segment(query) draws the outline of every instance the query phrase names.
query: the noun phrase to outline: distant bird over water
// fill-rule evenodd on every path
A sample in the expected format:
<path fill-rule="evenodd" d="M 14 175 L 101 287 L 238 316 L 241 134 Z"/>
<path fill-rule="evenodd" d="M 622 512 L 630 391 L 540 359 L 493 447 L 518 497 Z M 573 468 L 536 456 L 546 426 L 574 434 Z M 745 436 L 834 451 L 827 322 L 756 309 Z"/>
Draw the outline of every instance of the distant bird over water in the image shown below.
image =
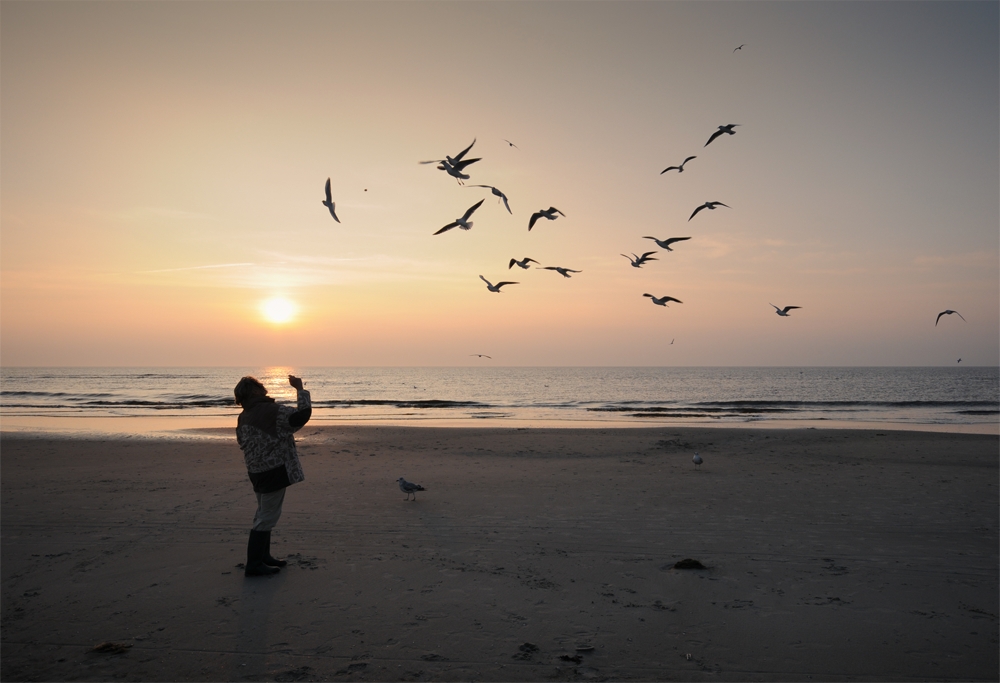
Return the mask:
<path fill-rule="evenodd" d="M 776 309 L 776 314 L 783 317 L 788 317 L 790 310 L 802 308 L 799 306 L 786 306 L 783 308 L 779 308 L 773 304 L 769 304 Z"/>
<path fill-rule="evenodd" d="M 570 278 L 572 276 L 568 273 L 579 273 L 583 271 L 579 270 L 575 270 L 567 268 L 561 267 L 557 267 L 550 266 L 542 268 L 544 269 L 552 270 L 557 272 L 566 278 Z"/>
<path fill-rule="evenodd" d="M 948 309 L 939 313 L 936 319 L 935 325 L 936 327 L 939 321 L 942 316 L 947 315 L 955 314 L 959 316 L 963 321 L 965 321 L 964 317 L 956 311 Z"/>
<path fill-rule="evenodd" d="M 529 263 L 533 263 L 538 264 L 537 261 L 529 257 L 525 257 L 519 261 L 512 258 L 509 263 L 508 269 L 511 269 L 516 263 L 521 269 L 526 269 L 530 268 Z"/>
<path fill-rule="evenodd" d="M 492 194 L 498 197 L 503 203 L 508 212 L 512 214 L 512 212 L 509 206 L 508 199 L 506 195 L 496 187 L 488 185 L 483 185 L 477 184 L 468 186 L 469 187 L 478 187 L 487 188 L 491 190 Z"/>
<path fill-rule="evenodd" d="M 745 47 L 745 44 L 741 44 L 741 45 L 734 49 L 733 52 L 734 53 L 739 50 L 742 50 L 743 47 Z"/>
<path fill-rule="evenodd" d="M 425 491 L 426 489 L 420 485 L 409 482 L 402 477 L 400 477 L 397 482 L 401 491 L 407 494 L 405 500 L 409 500 L 409 496 L 413 494 L 413 501 L 417 500 L 414 494 L 418 491 Z"/>
<path fill-rule="evenodd" d="M 723 206 L 727 208 L 731 208 L 721 202 L 715 201 L 709 201 L 698 207 L 694 211 L 688 219 L 689 221 L 697 214 L 704 209 L 714 210 L 719 206 Z"/>
<path fill-rule="evenodd" d="M 329 177 L 325 185 L 325 193 L 326 199 L 321 203 L 328 208 L 331 215 L 336 222 L 341 223 L 335 212 L 335 204 L 332 200 L 331 185 L 331 180 Z"/>
<path fill-rule="evenodd" d="M 490 292 L 499 293 L 501 292 L 501 287 L 511 284 L 520 284 L 517 282 L 510 282 L 506 281 L 502 282 L 499 282 L 495 285 L 493 284 L 481 275 L 478 276 L 486 283 L 487 287 Z"/>
<path fill-rule="evenodd" d="M 706 147 L 718 137 L 723 134 L 735 135 L 733 128 L 742 125 L 740 124 L 728 124 L 718 126 L 718 130 L 712 134 L 704 146 Z"/>
<path fill-rule="evenodd" d="M 549 220 L 555 220 L 559 215 L 566 217 L 561 211 L 554 207 L 549 207 L 548 209 L 544 209 L 534 213 L 530 218 L 528 228 L 529 232 L 539 218 L 545 218 Z"/>
<path fill-rule="evenodd" d="M 483 358 L 492 359 L 491 356 L 483 354 L 470 354 L 470 356 L 476 356 L 480 358 Z"/>
<path fill-rule="evenodd" d="M 467 210 L 463 216 L 450 223 L 433 233 L 435 235 L 441 234 L 456 227 L 459 227 L 464 230 L 470 230 L 473 225 L 473 222 L 468 220 L 471 216 L 482 204 L 485 200 L 483 199 L 478 202 Z"/>
<path fill-rule="evenodd" d="M 652 303 L 659 306 L 667 307 L 667 303 L 671 301 L 679 303 L 683 303 L 683 302 L 675 298 L 669 296 L 657 297 L 653 295 L 648 293 L 644 293 L 643 296 L 651 299 Z"/>
<path fill-rule="evenodd" d="M 654 240 L 655 243 L 662 248 L 668 251 L 673 251 L 670 245 L 677 242 L 691 239 L 691 237 L 674 237 L 661 240 L 652 236 L 644 236 L 644 238 Z"/>
<path fill-rule="evenodd" d="M 684 166 L 687 162 L 698 157 L 695 156 L 689 156 L 678 166 L 671 166 L 666 168 L 660 173 L 661 175 L 671 170 L 677 170 L 679 173 L 684 171 Z"/>
<path fill-rule="evenodd" d="M 659 260 L 651 256 L 658 252 L 652 251 L 651 252 L 647 252 L 640 256 L 633 253 L 631 257 L 625 254 L 620 254 L 630 260 L 630 264 L 635 268 L 639 268 L 648 261 Z"/>

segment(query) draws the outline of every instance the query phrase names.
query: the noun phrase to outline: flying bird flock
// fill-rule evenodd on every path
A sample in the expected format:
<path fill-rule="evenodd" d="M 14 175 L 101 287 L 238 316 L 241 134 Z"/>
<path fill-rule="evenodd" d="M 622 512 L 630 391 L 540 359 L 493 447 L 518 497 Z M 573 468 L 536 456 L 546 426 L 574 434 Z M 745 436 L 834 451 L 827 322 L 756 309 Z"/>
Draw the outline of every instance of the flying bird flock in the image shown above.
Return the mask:
<path fill-rule="evenodd" d="M 509 215 L 514 215 L 507 194 L 494 185 L 482 183 L 466 185 L 464 181 L 472 179 L 468 168 L 483 159 L 480 157 L 466 158 L 476 143 L 475 138 L 469 145 L 453 156 L 447 154 L 442 158 L 417 162 L 425 165 L 436 164 L 436 169 L 443 171 L 465 189 L 478 188 L 489 192 Z M 484 203 L 485 197 L 467 208 L 462 216 L 454 219 L 432 233 L 436 237 L 457 228 L 467 232 L 473 228 L 472 216 Z M 512 269 L 515 265 L 524 270 L 530 269 L 533 263 L 538 269 L 554 271 L 566 278 L 583 271 L 563 266 L 543 265 L 533 258 L 525 256 L 519 259 L 510 257 L 507 268 Z M 552 221 L 567 217 L 565 213 L 553 205 L 533 212 L 528 218 L 527 229 L 529 234 L 540 220 Z M 740 124 L 730 123 L 719 125 L 709 136 L 702 149 L 706 148 L 723 136 L 735 136 Z M 653 261 L 657 261 L 655 250 L 642 253 L 622 254 L 633 268 L 639 269 Z M 693 238 L 689 236 L 661 238 L 647 235 L 641 238 L 653 240 L 657 246 L 669 252 L 674 252 L 673 245 Z M 713 211 L 720 207 L 731 208 L 727 203 L 713 199 L 695 207 L 686 221 L 691 221 L 705 211 Z M 331 188 L 331 181 L 328 177 L 325 186 L 325 198 L 322 202 L 337 223 L 341 222 L 336 213 Z M 673 296 L 642 293 L 643 297 L 649 298 L 654 305 L 666 308 L 670 302 L 681 304 L 681 300 Z M 484 282 L 489 292 L 499 294 L 504 286 L 521 284 L 514 281 L 499 281 L 495 284 L 480 273 L 479 278 Z M 677 165 L 666 166 L 659 174 L 663 175 L 670 171 L 685 172 L 685 165 L 699 157 L 689 154 Z M 779 317 L 788 318 L 790 311 L 802 308 L 794 305 L 780 307 L 770 303 Z M 956 311 L 948 309 L 938 314 L 935 323 L 936 327 L 942 316 L 955 314 L 964 321 L 963 317 Z M 518 146 L 509 140 L 503 139 L 509 150 L 520 150 Z M 742 50 L 745 45 L 739 45 L 732 53 Z M 480 354 L 471 355 L 489 358 Z"/>

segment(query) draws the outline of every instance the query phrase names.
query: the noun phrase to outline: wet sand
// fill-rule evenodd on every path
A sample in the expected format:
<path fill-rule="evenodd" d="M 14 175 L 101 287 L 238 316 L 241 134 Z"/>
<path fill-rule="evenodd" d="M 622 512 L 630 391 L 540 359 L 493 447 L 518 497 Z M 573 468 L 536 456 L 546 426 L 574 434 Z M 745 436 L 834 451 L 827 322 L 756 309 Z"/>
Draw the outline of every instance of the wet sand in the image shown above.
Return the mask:
<path fill-rule="evenodd" d="M 997 680 L 999 671 L 998 444 L 997 436 L 884 431 L 655 428 L 572 430 L 306 426 L 299 444 L 307 480 L 290 488 L 271 549 L 291 562 L 277 577 L 245 579 L 241 570 L 254 500 L 235 440 L 56 438 L 3 434 L 2 451 L 2 662 L 2 680 L 372 680 Z M 394 480 L 401 476 L 428 488 L 406 503 Z M 129 646 L 117 654 L 90 651 L 107 641 Z M 685 558 L 698 559 L 707 569 L 674 569 Z M 690 460 L 695 450 L 706 460 L 698 470 Z"/>

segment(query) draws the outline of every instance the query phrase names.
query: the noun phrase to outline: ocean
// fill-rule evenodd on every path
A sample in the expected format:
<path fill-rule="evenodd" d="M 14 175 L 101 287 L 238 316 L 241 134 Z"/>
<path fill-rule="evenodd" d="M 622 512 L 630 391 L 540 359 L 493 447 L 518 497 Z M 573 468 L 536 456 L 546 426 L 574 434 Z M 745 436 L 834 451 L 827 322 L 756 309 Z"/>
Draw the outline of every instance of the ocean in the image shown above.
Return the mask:
<path fill-rule="evenodd" d="M 303 378 L 314 402 L 313 423 L 577 426 L 743 425 L 929 428 L 996 433 L 1000 417 L 1000 370 L 996 367 L 496 367 L 485 365 L 477 367 L 269 368 L 210 367 L 188 368 L 0 368 L 0 429 L 7 431 L 108 431 L 124 433 L 207 427 L 233 427 L 238 411 L 231 391 L 240 377 L 250 374 L 262 380 L 277 400 L 294 402 L 294 390 L 286 383 L 289 372 Z"/>

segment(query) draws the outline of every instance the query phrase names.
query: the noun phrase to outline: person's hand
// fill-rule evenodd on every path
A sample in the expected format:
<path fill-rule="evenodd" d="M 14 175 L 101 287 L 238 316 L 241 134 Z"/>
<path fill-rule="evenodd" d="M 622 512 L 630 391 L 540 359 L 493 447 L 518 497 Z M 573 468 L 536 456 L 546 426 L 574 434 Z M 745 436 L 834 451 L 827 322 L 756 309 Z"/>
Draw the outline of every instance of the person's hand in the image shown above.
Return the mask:
<path fill-rule="evenodd" d="M 297 390 L 303 390 L 303 384 L 302 379 L 297 377 L 293 375 L 289 375 L 288 378 L 290 385 Z"/>

